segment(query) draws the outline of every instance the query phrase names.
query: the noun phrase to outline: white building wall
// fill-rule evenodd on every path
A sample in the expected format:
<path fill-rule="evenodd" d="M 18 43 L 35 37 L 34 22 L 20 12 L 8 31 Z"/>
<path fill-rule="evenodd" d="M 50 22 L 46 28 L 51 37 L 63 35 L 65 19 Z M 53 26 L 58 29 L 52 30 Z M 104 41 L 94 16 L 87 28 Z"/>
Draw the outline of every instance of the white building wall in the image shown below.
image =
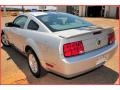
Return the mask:
<path fill-rule="evenodd" d="M 104 17 L 108 17 L 109 15 L 109 10 L 110 6 L 105 6 L 104 15 Z"/>
<path fill-rule="evenodd" d="M 79 6 L 79 16 L 82 16 L 82 6 Z"/>
<path fill-rule="evenodd" d="M 79 16 L 85 16 L 86 8 L 86 6 L 79 6 Z"/>
<path fill-rule="evenodd" d="M 104 17 L 108 17 L 115 18 L 116 16 L 117 7 L 115 6 L 105 6 L 105 8 Z"/>
<path fill-rule="evenodd" d="M 39 10 L 45 10 L 46 8 L 46 6 L 39 6 Z"/>
<path fill-rule="evenodd" d="M 67 6 L 57 6 L 57 11 L 62 12 L 67 12 Z"/>
<path fill-rule="evenodd" d="M 112 18 L 116 17 L 116 15 L 117 7 L 115 6 L 110 6 L 109 11 L 109 17 L 113 17 Z"/>

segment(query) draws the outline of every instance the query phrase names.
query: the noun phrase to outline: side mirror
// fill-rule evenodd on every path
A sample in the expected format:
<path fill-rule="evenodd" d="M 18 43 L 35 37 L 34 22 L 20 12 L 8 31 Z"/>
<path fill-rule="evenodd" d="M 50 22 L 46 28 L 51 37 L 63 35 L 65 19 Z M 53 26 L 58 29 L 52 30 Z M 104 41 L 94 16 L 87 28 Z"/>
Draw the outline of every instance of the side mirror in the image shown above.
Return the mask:
<path fill-rule="evenodd" d="M 5 26 L 8 27 L 12 27 L 13 25 L 13 23 L 11 22 L 7 23 L 5 23 Z"/>
<path fill-rule="evenodd" d="M 20 28 L 20 26 L 11 22 L 7 23 L 4 25 L 7 27 L 16 27 Z"/>

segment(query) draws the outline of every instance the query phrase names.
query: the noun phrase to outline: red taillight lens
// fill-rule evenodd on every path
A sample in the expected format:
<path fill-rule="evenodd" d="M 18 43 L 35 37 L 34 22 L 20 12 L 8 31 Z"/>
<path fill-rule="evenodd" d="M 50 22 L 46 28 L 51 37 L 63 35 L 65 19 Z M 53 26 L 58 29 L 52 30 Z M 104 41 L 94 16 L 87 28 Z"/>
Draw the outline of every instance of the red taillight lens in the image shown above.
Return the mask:
<path fill-rule="evenodd" d="M 112 44 L 115 40 L 115 35 L 113 31 L 112 33 L 108 34 L 108 44 Z"/>
<path fill-rule="evenodd" d="M 84 53 L 84 47 L 82 41 L 79 41 L 75 42 L 64 44 L 63 48 L 64 56 L 67 57 L 74 56 Z"/>

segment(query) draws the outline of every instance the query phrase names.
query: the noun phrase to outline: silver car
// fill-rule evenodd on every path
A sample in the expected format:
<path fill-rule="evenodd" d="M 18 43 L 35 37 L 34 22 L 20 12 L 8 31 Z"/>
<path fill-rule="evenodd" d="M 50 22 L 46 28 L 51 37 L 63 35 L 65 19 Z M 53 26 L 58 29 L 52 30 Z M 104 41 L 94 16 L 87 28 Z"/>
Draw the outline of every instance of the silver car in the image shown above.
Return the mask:
<path fill-rule="evenodd" d="M 65 13 L 59 12 L 31 12 L 29 13 L 23 14 L 19 16 L 12 22 L 6 23 L 1 35 L 2 39 L 3 40 L 1 40 L 4 46 L 8 46 L 12 45 L 25 54 L 28 58 L 28 64 L 30 69 L 32 73 L 35 77 L 39 77 L 43 75 L 43 71 L 45 74 L 47 71 L 56 73 L 56 74 L 69 78 L 76 76 L 94 69 L 102 65 L 113 56 L 117 47 L 117 44 L 115 40 L 115 36 L 113 28 L 107 27 L 99 27 L 88 22 L 81 18 L 77 16 Z"/>

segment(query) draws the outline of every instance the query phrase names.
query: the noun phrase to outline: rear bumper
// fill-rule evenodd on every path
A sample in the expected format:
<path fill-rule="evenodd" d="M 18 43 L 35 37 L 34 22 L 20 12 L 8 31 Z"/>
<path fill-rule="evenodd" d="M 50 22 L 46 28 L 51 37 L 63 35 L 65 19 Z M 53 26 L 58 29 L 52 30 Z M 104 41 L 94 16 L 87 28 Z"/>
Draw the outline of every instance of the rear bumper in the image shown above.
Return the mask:
<path fill-rule="evenodd" d="M 56 72 L 54 72 L 62 76 L 69 78 L 82 74 L 98 67 L 102 65 L 113 56 L 117 47 L 117 43 L 116 42 L 108 46 L 106 46 L 102 48 L 92 51 L 82 55 L 76 56 L 78 57 L 66 58 L 62 60 L 62 65 L 61 63 L 60 67 L 62 66 L 61 70 L 59 70 Z"/>

